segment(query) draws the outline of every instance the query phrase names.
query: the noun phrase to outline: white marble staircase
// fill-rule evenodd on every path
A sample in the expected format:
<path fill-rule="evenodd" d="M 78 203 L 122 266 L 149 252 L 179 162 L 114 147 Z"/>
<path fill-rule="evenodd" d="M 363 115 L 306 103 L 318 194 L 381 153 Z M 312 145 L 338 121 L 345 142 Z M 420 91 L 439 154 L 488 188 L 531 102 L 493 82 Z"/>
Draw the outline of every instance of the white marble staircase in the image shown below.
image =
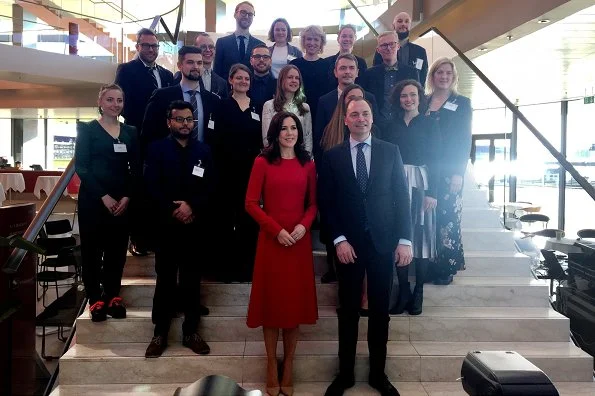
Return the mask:
<path fill-rule="evenodd" d="M 595 395 L 593 379 L 593 358 L 569 342 L 569 321 L 549 307 L 547 283 L 532 278 L 528 258 L 516 252 L 511 232 L 502 231 L 497 212 L 487 206 L 486 192 L 469 188 L 465 192 L 463 231 L 467 270 L 460 272 L 450 286 L 426 285 L 423 315 L 417 316 L 400 315 L 391 318 L 386 373 L 403 395 L 464 395 L 458 379 L 463 358 L 469 350 L 516 350 L 547 373 L 563 395 Z M 151 308 L 155 280 L 151 259 L 131 259 L 127 265 L 122 295 L 128 306 L 127 319 L 92 323 L 86 311 L 77 321 L 76 343 L 60 361 L 59 387 L 54 391 L 53 396 L 141 394 L 172 395 L 175 388 L 210 374 L 227 375 L 250 389 L 264 387 L 266 358 L 260 330 L 248 329 L 244 323 L 251 285 L 206 283 L 202 286 L 203 301 L 212 312 L 200 322 L 200 333 L 211 346 L 211 355 L 198 356 L 181 346 L 181 318 L 174 319 L 170 333 L 170 346 L 160 359 L 144 359 L 144 352 L 152 335 Z M 321 395 L 338 368 L 337 350 L 336 284 L 317 284 L 320 321 L 315 326 L 301 326 L 295 366 L 296 396 Z M 347 395 L 372 395 L 377 394 L 365 384 L 367 373 L 366 319 L 362 317 L 355 378 L 360 382 Z M 317 274 L 324 272 L 322 260 L 317 260 Z M 466 186 L 474 185 L 468 179 Z"/>

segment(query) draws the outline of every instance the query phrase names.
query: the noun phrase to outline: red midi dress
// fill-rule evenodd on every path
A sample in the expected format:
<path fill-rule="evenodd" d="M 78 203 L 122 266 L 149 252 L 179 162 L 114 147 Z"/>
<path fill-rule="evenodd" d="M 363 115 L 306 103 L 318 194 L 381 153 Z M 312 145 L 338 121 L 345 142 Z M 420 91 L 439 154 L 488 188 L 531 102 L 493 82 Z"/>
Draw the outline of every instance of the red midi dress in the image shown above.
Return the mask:
<path fill-rule="evenodd" d="M 314 324 L 318 316 L 310 228 L 317 212 L 316 199 L 316 176 L 314 162 L 308 162 L 303 167 L 297 159 L 280 159 L 279 163 L 271 164 L 263 157 L 257 157 L 254 163 L 248 186 L 246 198 L 246 210 L 260 226 L 247 321 L 248 327 L 255 328 L 260 326 L 279 328 L 293 328 L 301 324 Z M 284 229 L 291 234 L 297 224 L 302 224 L 306 229 L 306 233 L 295 245 L 284 247 L 277 239 L 279 232 Z M 260 207 L 261 198 L 264 205 Z"/>

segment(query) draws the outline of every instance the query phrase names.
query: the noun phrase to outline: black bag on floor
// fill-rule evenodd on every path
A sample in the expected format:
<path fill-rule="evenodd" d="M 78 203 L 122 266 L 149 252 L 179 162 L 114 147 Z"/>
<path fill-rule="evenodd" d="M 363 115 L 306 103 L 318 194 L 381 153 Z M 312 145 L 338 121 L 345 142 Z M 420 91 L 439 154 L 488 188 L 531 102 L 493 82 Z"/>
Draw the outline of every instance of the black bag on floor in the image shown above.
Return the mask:
<path fill-rule="evenodd" d="M 468 353 L 462 365 L 461 372 L 463 388 L 469 395 L 476 396 L 529 396 L 533 395 L 546 396 L 559 396 L 558 392 L 545 373 L 518 353 L 506 351 L 474 351 Z"/>

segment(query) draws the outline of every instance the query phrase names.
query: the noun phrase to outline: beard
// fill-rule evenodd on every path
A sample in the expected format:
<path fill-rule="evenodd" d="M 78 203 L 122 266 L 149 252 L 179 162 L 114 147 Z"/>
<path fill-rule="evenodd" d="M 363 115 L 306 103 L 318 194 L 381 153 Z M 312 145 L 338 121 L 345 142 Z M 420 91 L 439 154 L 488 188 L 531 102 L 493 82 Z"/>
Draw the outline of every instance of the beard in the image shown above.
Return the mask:
<path fill-rule="evenodd" d="M 193 73 L 192 71 L 191 73 L 185 74 L 184 75 L 185 78 L 191 81 L 198 81 L 200 78 L 200 74 L 197 72 Z"/>
<path fill-rule="evenodd" d="M 401 41 L 409 37 L 410 32 L 408 31 L 404 32 L 397 32 L 398 38 Z"/>
<path fill-rule="evenodd" d="M 172 129 L 171 132 L 172 136 L 177 139 L 182 140 L 187 140 L 190 138 L 191 132 L 190 130 L 190 133 L 183 133 L 178 130 L 176 130 Z"/>

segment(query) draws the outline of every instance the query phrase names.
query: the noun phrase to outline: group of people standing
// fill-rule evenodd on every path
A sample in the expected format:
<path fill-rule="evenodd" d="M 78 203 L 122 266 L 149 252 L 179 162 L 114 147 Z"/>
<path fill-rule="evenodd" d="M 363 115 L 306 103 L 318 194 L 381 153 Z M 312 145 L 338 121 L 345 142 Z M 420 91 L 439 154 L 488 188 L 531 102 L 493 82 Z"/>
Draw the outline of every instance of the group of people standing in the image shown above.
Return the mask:
<path fill-rule="evenodd" d="M 321 58 L 327 36 L 319 25 L 306 27 L 300 35 L 302 51 L 291 45 L 291 28 L 284 18 L 275 19 L 269 32 L 270 48 L 248 32 L 256 11 L 246 0 L 235 8 L 236 32 L 214 42 L 206 33 L 198 35 L 195 45 L 179 48 L 176 76 L 155 63 L 160 48 L 156 35 L 146 28 L 137 33 L 137 58 L 119 67 L 115 82 L 102 88 L 98 96 L 99 120 L 78 124 L 75 167 L 81 181 L 79 204 L 84 281 L 93 322 L 127 316 L 119 291 L 127 247 L 138 256 L 154 250 L 157 279 L 151 316 L 156 329 L 144 356 L 157 358 L 166 350 L 171 319 L 180 309 L 184 313 L 183 344 L 200 355 L 211 351 L 196 329 L 201 316 L 210 313 L 200 302 L 200 278 L 215 256 L 222 252 L 226 262 L 217 264 L 216 277 L 223 281 L 253 281 L 246 323 L 250 327 L 262 327 L 267 355 L 267 393 L 272 396 L 293 394 L 293 360 L 301 324 L 314 324 L 318 318 L 311 235 L 312 226 L 319 223 L 330 269 L 322 282 L 339 281 L 339 374 L 325 394 L 340 395 L 353 384 L 359 316 L 369 315 L 370 385 L 386 396 L 399 394 L 384 373 L 390 314 L 421 314 L 424 282 L 431 278 L 437 284 L 449 284 L 457 270 L 465 269 L 460 230 L 463 179 L 471 142 L 471 107 L 469 99 L 456 93 L 456 64 L 443 57 L 428 68 L 425 50 L 408 41 L 410 18 L 405 12 L 396 16 L 393 30 L 379 35 L 377 46 L 378 65 L 368 68 L 365 60 L 352 54 L 357 28 L 346 24 L 338 34 L 340 52 L 328 58 Z M 278 371 L 276 348 L 281 328 L 284 345 L 283 367 Z M 416 284 L 412 292 L 409 283 L 409 264 L 415 263 Z M 117 122 L 121 114 L 126 124 Z"/>

